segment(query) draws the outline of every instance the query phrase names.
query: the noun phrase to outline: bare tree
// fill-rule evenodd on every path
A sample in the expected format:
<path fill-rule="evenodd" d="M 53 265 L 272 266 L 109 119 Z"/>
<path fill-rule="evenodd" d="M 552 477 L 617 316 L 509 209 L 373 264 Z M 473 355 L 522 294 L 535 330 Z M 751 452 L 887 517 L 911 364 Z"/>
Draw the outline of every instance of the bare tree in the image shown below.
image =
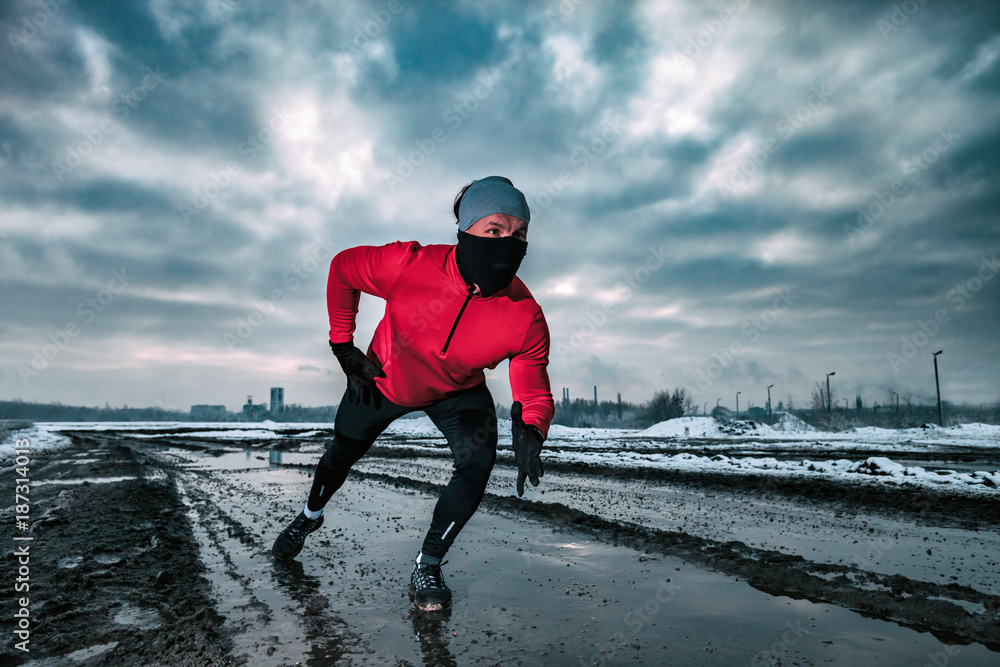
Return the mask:
<path fill-rule="evenodd" d="M 672 392 L 665 390 L 656 392 L 649 405 L 649 416 L 656 421 L 663 421 L 683 416 L 693 411 L 693 401 L 684 388 L 677 388 Z"/>
<path fill-rule="evenodd" d="M 816 382 L 811 397 L 811 408 L 817 415 L 826 412 L 829 404 L 825 386 L 820 382 Z"/>

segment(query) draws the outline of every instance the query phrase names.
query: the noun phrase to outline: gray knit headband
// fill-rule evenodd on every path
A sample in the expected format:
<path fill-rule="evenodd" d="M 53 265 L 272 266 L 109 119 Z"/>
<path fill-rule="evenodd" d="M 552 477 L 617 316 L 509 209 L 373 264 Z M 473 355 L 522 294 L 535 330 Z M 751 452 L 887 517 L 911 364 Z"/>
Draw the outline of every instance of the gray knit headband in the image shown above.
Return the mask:
<path fill-rule="evenodd" d="M 476 221 L 493 214 L 505 214 L 519 218 L 526 223 L 530 222 L 530 211 L 523 193 L 513 186 L 509 179 L 499 176 L 490 176 L 473 182 L 468 188 L 462 198 L 459 207 L 459 229 L 466 232 Z"/>

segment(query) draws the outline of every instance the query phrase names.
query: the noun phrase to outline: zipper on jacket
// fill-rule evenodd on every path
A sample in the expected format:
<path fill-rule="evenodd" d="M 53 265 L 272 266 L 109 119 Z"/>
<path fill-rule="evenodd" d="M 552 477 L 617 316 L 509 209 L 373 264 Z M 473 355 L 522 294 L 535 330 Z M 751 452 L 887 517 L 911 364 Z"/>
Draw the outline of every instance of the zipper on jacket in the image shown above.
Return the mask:
<path fill-rule="evenodd" d="M 466 298 L 454 322 L 441 354 L 445 354 L 447 350 L 459 320 L 463 313 L 468 303 L 471 299 L 473 295 L 475 287 L 473 286 L 469 286 L 469 290 Z"/>

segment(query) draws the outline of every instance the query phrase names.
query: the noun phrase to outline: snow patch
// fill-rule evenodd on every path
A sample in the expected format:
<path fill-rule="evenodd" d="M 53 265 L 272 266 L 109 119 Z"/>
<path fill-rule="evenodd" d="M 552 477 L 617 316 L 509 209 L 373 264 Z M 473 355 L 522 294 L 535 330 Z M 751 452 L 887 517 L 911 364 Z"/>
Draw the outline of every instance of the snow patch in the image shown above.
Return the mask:
<path fill-rule="evenodd" d="M 714 417 L 680 417 L 658 423 L 640 432 L 646 436 L 669 437 L 717 437 L 722 435 L 721 424 Z"/>
<path fill-rule="evenodd" d="M 782 412 L 780 419 L 770 427 L 776 431 L 801 433 L 812 432 L 817 432 L 817 429 L 799 418 L 787 412 Z"/>
<path fill-rule="evenodd" d="M 27 428 L 10 431 L 0 444 L 0 467 L 7 467 L 15 465 L 17 455 L 15 451 L 27 449 L 29 459 L 34 459 L 37 454 L 44 451 L 56 451 L 68 448 L 73 444 L 69 438 L 52 432 L 41 425 L 36 424 Z M 18 446 L 17 441 L 28 439 L 28 446 Z"/>
<path fill-rule="evenodd" d="M 407 419 L 397 419 L 386 429 L 385 434 L 410 437 L 441 437 L 441 432 L 428 416 L 425 415 L 417 418 Z"/>
<path fill-rule="evenodd" d="M 928 486 L 950 485 L 954 488 L 975 488 L 990 492 L 1000 486 L 1000 472 L 977 471 L 972 474 L 954 471 L 927 472 L 923 467 L 906 467 L 885 457 L 870 457 L 862 462 L 843 459 L 828 461 L 797 461 L 781 460 L 771 457 L 732 457 L 724 455 L 706 456 L 687 453 L 671 454 L 628 452 L 584 452 L 560 451 L 543 453 L 543 460 L 554 460 L 564 462 L 581 462 L 607 466 L 653 468 L 666 470 L 735 472 L 748 470 L 781 475 L 816 475 L 838 478 L 846 481 L 861 475 Z"/>

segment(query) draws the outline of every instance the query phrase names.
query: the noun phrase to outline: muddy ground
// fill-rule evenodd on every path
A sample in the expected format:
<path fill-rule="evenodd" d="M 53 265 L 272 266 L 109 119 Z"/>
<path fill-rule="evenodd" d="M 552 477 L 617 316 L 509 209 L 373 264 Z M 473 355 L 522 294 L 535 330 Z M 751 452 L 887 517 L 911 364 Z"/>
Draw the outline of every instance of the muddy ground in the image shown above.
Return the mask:
<path fill-rule="evenodd" d="M 268 553 L 273 538 L 303 504 L 321 442 L 235 444 L 177 439 L 155 443 L 129 435 L 73 433 L 74 448 L 31 462 L 31 533 L 4 530 L 5 587 L 17 577 L 14 535 L 30 535 L 30 653 L 14 649 L 16 598 L 2 596 L 2 665 L 63 665 L 739 665 L 772 664 L 995 665 L 1000 659 L 1000 499 L 871 484 L 852 485 L 737 475 L 632 472 L 577 465 L 549 466 L 540 486 L 519 499 L 512 493 L 515 471 L 502 455 L 481 508 L 449 554 L 444 574 L 456 597 L 451 612 L 432 616 L 416 612 L 405 594 L 411 563 L 427 527 L 434 502 L 449 473 L 448 452 L 408 454 L 377 448 L 361 462 L 328 507 L 326 524 L 292 563 L 273 562 Z M 12 497 L 17 472 L 7 468 L 0 477 Z M 12 504 L 0 512 L 9 527 L 16 515 Z"/>

